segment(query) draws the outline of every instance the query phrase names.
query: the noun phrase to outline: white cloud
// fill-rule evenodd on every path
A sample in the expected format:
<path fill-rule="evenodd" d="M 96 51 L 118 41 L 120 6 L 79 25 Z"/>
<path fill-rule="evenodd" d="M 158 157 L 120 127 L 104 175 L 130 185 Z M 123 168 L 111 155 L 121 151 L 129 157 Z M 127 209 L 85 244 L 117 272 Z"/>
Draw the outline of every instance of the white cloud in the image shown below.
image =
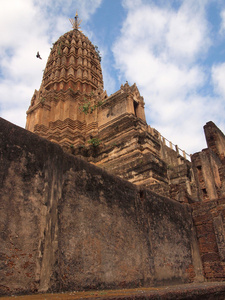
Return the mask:
<path fill-rule="evenodd" d="M 204 9 L 200 5 L 200 1 L 184 1 L 183 5 L 180 8 L 177 12 L 170 12 L 168 23 L 168 32 L 166 35 L 167 45 L 169 49 L 169 54 L 170 58 L 175 58 L 176 61 L 185 60 L 185 63 L 194 61 L 207 50 L 210 44 L 210 41 L 207 35 L 207 23 L 204 14 Z"/>
<path fill-rule="evenodd" d="M 221 63 L 223 64 L 218 64 L 213 66 L 212 69 L 212 79 L 214 86 L 215 92 L 221 96 L 221 97 L 225 98 L 225 63 Z"/>
<path fill-rule="evenodd" d="M 175 9 L 168 5 L 156 5 L 154 1 L 150 1 L 138 0 L 135 6 L 131 0 L 122 1 L 128 13 L 122 28 L 121 33 L 114 45 L 113 50 L 117 67 L 124 81 L 128 80 L 130 84 L 136 82 L 139 89 L 145 100 L 146 106 L 146 112 L 148 123 L 160 131 L 162 135 L 176 143 L 190 152 L 198 150 L 202 147 L 203 139 L 196 138 L 202 130 L 203 125 L 214 112 L 210 109 L 211 100 L 209 97 L 205 98 L 197 94 L 198 90 L 202 88 L 206 82 L 207 75 L 198 61 L 207 51 L 210 46 L 210 41 L 206 18 L 205 17 L 205 5 L 199 1 L 182 1 L 180 7 Z"/>
<path fill-rule="evenodd" d="M 225 9 L 223 10 L 222 10 L 220 15 L 221 17 L 221 22 L 220 33 L 224 34 L 225 32 Z"/>
<path fill-rule="evenodd" d="M 28 0 L 27 1 L 15 0 L 1 2 L 0 16 L 1 36 L 0 43 L 1 55 L 5 51 L 9 49 L 15 49 L 23 43 L 25 49 L 28 39 L 37 34 L 41 32 L 42 23 L 38 26 L 39 17 L 37 11 L 35 11 L 32 1 Z"/>
<path fill-rule="evenodd" d="M 5 110 L 2 112 L 1 117 L 10 122 L 21 127 L 25 128 L 25 119 L 24 115 L 25 113 L 24 108 L 17 107 L 13 107 L 15 108 Z"/>
<path fill-rule="evenodd" d="M 0 99 L 5 101 L 0 101 L 0 107 L 1 117 L 5 118 L 5 119 L 10 121 L 19 126 L 25 127 L 26 115 L 25 113 L 28 108 L 30 101 L 34 91 L 33 87 L 26 84 L 20 81 L 17 83 L 10 80 L 3 80 L 0 84 Z"/>
<path fill-rule="evenodd" d="M 39 50 L 42 56 L 47 58 L 49 47 L 48 38 L 45 32 L 48 23 L 43 19 L 39 10 L 35 8 L 31 0 L 21 1 L 23 0 L 13 0 L 9 1 L 5 1 L 1 6 L 0 17 L 0 26 L 5 29 L 2 33 L 2 37 L 0 40 L 0 53 L 1 57 L 0 66 L 2 76 L 0 83 L 0 98 L 1 103 L 0 110 L 1 116 L 13 118 L 9 120 L 19 125 L 24 126 L 26 115 L 25 117 L 25 112 L 28 106 L 29 100 L 32 96 L 34 88 L 39 88 L 42 75 L 42 69 L 44 69 L 46 60 L 37 60 L 36 55 L 37 51 Z M 18 116 L 23 109 L 23 118 Z"/>
<path fill-rule="evenodd" d="M 82 20 L 85 21 L 90 18 L 91 15 L 95 13 L 96 9 L 99 8 L 103 0 L 56 0 L 58 1 L 52 0 L 34 0 L 35 5 L 40 8 L 47 18 L 47 16 L 51 18 L 52 18 L 53 23 L 57 15 L 63 15 L 67 17 L 68 18 L 73 18 L 74 16 L 77 11 L 79 16 L 82 16 Z"/>

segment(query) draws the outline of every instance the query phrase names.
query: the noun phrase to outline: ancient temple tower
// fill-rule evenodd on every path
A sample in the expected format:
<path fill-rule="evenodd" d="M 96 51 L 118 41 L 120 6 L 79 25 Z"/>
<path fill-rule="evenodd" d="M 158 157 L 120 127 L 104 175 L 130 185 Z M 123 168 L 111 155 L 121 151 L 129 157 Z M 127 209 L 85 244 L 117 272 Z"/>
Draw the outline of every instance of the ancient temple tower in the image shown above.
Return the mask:
<path fill-rule="evenodd" d="M 96 131 L 96 114 L 94 113 L 89 118 L 81 111 L 90 106 L 95 108 L 103 95 L 103 84 L 102 73 L 100 63 L 101 58 L 98 51 L 89 40 L 79 29 L 79 21 L 77 13 L 73 25 L 73 30 L 63 35 L 54 43 L 45 68 L 42 82 L 39 91 L 35 90 L 30 106 L 27 112 L 27 118 L 26 129 L 62 145 L 71 145 L 82 144 L 85 139 L 85 135 Z"/>
<path fill-rule="evenodd" d="M 108 97 L 106 91 L 103 90 L 103 80 L 100 62 L 101 58 L 98 50 L 80 30 L 78 17 L 76 14 L 73 24 L 73 30 L 61 36 L 53 46 L 44 73 L 42 83 L 39 91 L 35 90 L 30 106 L 27 112 L 27 129 L 51 141 L 59 144 L 66 150 L 100 167 L 137 185 L 151 186 L 151 189 L 182 201 L 187 201 L 187 197 L 180 197 L 180 186 L 182 192 L 187 190 L 187 194 L 191 195 L 190 186 L 192 179 L 190 169 L 190 162 L 180 155 L 178 147 L 175 151 L 166 146 L 158 131 L 151 127 L 146 123 L 144 107 L 144 101 L 135 83 L 131 87 L 127 82 L 117 91 Z"/>

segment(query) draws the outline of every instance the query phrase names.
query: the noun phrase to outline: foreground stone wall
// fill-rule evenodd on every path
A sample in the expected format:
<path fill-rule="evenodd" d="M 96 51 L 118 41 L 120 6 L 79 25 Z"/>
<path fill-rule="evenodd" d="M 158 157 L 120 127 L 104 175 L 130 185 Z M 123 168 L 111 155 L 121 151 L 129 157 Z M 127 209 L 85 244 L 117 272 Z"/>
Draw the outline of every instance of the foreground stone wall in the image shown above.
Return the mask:
<path fill-rule="evenodd" d="M 0 242 L 1 261 L 0 276 L 1 280 L 0 294 L 29 293 L 45 291 L 57 291 L 130 287 L 182 283 L 198 280 L 203 280 L 201 263 L 190 211 L 188 204 L 181 204 L 147 190 L 140 190 L 135 185 L 111 175 L 100 169 L 64 152 L 61 147 L 37 136 L 0 118 L 0 205 L 1 209 L 0 222 L 1 235 Z"/>

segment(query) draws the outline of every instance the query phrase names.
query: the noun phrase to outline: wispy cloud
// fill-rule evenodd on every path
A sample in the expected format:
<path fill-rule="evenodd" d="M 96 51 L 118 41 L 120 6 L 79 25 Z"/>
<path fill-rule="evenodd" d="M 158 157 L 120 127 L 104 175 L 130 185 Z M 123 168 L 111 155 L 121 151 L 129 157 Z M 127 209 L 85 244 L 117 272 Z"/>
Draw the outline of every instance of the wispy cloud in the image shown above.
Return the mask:
<path fill-rule="evenodd" d="M 201 140 L 202 126 L 214 116 L 220 114 L 221 104 L 214 105 L 212 97 L 202 94 L 211 72 L 202 63 L 207 54 L 211 44 L 210 33 L 206 15 L 207 1 L 179 1 L 180 5 L 175 8 L 171 5 L 161 5 L 156 1 L 138 1 L 125 0 L 123 3 L 127 10 L 127 16 L 120 34 L 113 47 L 117 67 L 123 80 L 128 80 L 131 84 L 135 81 L 145 99 L 147 119 L 149 124 L 157 129 L 166 137 L 186 150 L 191 153 L 205 146 L 203 135 Z"/>
<path fill-rule="evenodd" d="M 29 102 L 29 99 L 32 95 L 34 87 L 39 88 L 42 75 L 42 69 L 44 69 L 44 61 L 37 60 L 35 56 L 37 51 L 40 50 L 42 55 L 47 57 L 49 48 L 48 38 L 46 32 L 47 23 L 42 17 L 40 10 L 36 9 L 31 1 L 11 0 L 13 1 L 6 1 L 2 7 L 0 13 L 0 26 L 5 29 L 2 32 L 2 37 L 0 40 L 0 52 L 1 56 L 0 67 L 2 76 L 0 82 L 1 116 L 19 125 L 24 126 L 25 124 L 25 112 Z M 22 109 L 24 110 L 23 117 L 20 114 Z"/>
<path fill-rule="evenodd" d="M 100 6 L 103 0 L 66 0 L 66 4 L 64 0 L 44 0 L 46 1 L 40 0 L 34 0 L 34 5 L 42 9 L 45 13 L 49 14 L 49 11 L 52 16 L 61 15 L 65 15 L 67 16 L 71 14 L 71 11 L 75 16 L 76 11 L 81 15 L 84 20 L 87 20 L 91 15 L 95 13 L 96 9 Z"/>
<path fill-rule="evenodd" d="M 221 17 L 221 23 L 220 32 L 221 34 L 225 34 L 225 9 L 223 10 L 222 10 L 220 15 Z"/>
<path fill-rule="evenodd" d="M 222 64 L 213 65 L 212 70 L 212 79 L 215 91 L 218 95 L 224 98 L 225 98 L 225 63 L 220 63 Z"/>

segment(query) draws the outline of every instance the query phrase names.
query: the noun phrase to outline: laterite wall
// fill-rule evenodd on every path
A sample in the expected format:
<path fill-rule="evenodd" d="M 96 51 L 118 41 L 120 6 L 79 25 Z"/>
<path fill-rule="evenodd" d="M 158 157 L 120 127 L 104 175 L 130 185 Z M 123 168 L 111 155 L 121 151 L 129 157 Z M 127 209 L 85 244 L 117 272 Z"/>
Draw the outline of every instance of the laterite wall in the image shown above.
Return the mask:
<path fill-rule="evenodd" d="M 0 118 L 0 225 L 1 232 L 0 243 L 1 261 L 0 276 L 1 280 L 0 294 L 31 293 L 45 291 L 59 291 L 132 287 L 182 283 L 203 279 L 201 261 L 189 206 L 160 196 L 148 190 L 140 190 L 135 186 L 71 155 L 64 153 L 61 147 L 4 120 Z"/>

